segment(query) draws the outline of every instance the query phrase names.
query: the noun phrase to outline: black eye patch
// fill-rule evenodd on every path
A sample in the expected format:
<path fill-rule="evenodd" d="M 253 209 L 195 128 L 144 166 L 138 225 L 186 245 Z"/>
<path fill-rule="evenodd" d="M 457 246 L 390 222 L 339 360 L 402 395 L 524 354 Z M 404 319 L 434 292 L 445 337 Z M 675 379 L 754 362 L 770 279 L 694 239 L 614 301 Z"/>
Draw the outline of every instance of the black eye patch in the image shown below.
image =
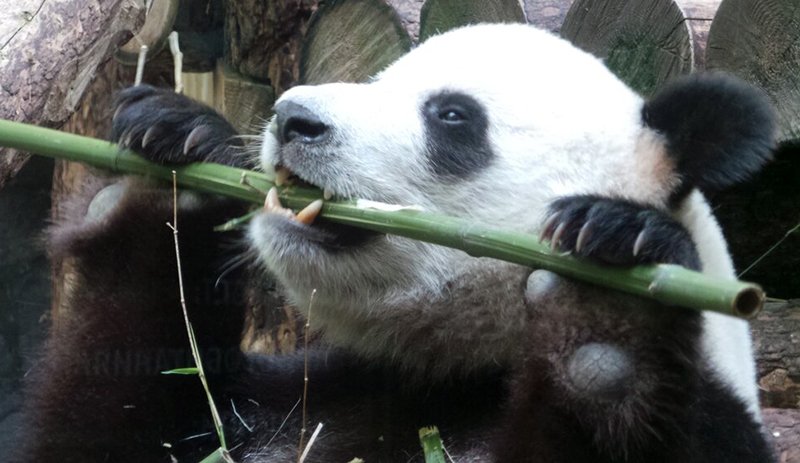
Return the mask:
<path fill-rule="evenodd" d="M 422 110 L 428 156 L 432 169 L 436 174 L 444 176 L 466 177 L 488 166 L 494 157 L 488 138 L 488 119 L 486 110 L 477 100 L 465 94 L 456 92 L 443 92 L 432 95 L 424 104 Z"/>

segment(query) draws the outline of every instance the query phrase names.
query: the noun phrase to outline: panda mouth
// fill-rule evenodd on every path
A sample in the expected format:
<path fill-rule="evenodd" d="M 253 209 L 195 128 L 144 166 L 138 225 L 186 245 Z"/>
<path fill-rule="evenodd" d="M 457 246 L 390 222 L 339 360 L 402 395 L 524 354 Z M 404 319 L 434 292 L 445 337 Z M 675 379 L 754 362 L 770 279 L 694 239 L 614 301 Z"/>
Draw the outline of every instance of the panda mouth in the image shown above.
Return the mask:
<path fill-rule="evenodd" d="M 273 187 L 267 194 L 264 205 L 264 212 L 284 217 L 292 226 L 287 229 L 294 233 L 299 233 L 309 240 L 333 249 L 342 249 L 360 246 L 382 234 L 329 221 L 319 215 L 325 200 L 330 200 L 334 195 L 333 191 L 327 188 L 323 188 L 323 198 L 314 201 L 295 214 L 291 209 L 283 207 L 278 196 L 277 189 Z M 278 186 L 293 185 L 316 188 L 321 188 L 305 180 L 284 166 L 275 166 L 276 177 L 275 184 Z"/>

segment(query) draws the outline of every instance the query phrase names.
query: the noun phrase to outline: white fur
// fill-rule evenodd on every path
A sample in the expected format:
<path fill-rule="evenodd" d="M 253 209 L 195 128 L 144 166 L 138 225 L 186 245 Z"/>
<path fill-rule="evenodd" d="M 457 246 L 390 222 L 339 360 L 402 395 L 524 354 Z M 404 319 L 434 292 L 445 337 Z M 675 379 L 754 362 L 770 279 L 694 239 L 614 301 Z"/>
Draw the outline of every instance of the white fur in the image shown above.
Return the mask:
<path fill-rule="evenodd" d="M 704 327 L 702 347 L 708 358 L 710 366 L 748 407 L 755 420 L 760 421 L 760 410 L 758 404 L 758 392 L 755 381 L 756 375 L 750 332 L 747 323 L 742 320 L 711 312 L 704 312 Z M 685 201 L 677 213 L 677 217 L 687 228 L 695 241 L 705 273 L 718 277 L 735 279 L 735 272 L 722 232 L 713 215 L 710 207 L 700 192 L 694 191 Z"/>
<path fill-rule="evenodd" d="M 331 142 L 324 148 L 311 148 L 301 156 L 278 152 L 272 131 L 266 130 L 262 162 L 269 166 L 279 161 L 306 180 L 339 195 L 395 204 L 413 205 L 498 226 L 536 233 L 544 219 L 545 207 L 558 196 L 588 193 L 625 197 L 663 208 L 676 181 L 661 137 L 641 125 L 642 99 L 618 80 L 598 59 L 543 31 L 524 25 L 484 25 L 460 29 L 428 40 L 366 84 L 333 84 L 295 87 L 280 97 L 310 109 L 333 129 Z M 344 343 L 367 355 L 391 355 L 412 368 L 423 366 L 444 375 L 455 368 L 472 368 L 510 361 L 524 336 L 525 307 L 523 300 L 528 269 L 487 259 L 474 259 L 461 252 L 389 235 L 351 252 L 332 253 L 287 231 L 284 218 L 267 213 L 255 220 L 249 234 L 264 263 L 280 279 L 294 303 L 303 310 L 309 306 L 312 290 L 317 289 L 313 321 L 334 342 Z M 449 89 L 467 94 L 489 109 L 489 137 L 496 159 L 478 175 L 457 181 L 443 181 L 427 168 L 421 106 L 430 95 Z M 756 403 L 749 339 L 744 323 L 719 316 L 707 315 L 705 346 L 717 371 L 755 411 Z M 696 239 L 708 273 L 732 276 L 730 261 L 721 233 L 700 194 L 694 194 L 678 215 Z"/>

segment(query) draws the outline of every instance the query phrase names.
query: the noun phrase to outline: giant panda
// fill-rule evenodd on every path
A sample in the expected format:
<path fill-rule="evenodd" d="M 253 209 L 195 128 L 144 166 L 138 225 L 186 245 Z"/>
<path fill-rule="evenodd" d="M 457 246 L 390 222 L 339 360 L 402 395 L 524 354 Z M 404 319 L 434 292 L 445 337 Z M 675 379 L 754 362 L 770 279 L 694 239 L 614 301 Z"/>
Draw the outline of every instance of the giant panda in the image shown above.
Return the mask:
<path fill-rule="evenodd" d="M 404 238 L 367 232 L 325 221 L 315 205 L 297 214 L 284 208 L 274 190 L 241 237 L 214 232 L 212 227 L 241 214 L 243 207 L 229 200 L 181 192 L 179 221 L 186 297 L 235 462 L 296 461 L 303 417 L 297 406 L 306 366 L 310 375 L 307 426 L 324 425 L 306 461 L 343 462 L 359 457 L 368 462 L 422 461 L 416 429 L 437 424 L 451 459 L 458 462 L 766 462 L 773 458 L 760 424 L 750 340 L 746 323 L 729 317 L 671 307 L 572 281 L 549 273 Z M 775 134 L 774 115 L 763 93 L 721 73 L 678 78 L 647 101 L 626 86 L 595 58 L 551 34 L 526 25 L 479 25 L 460 28 L 429 39 L 366 83 L 299 86 L 286 91 L 274 106 L 275 117 L 260 135 L 255 162 L 230 124 L 208 107 L 166 90 L 141 85 L 122 91 L 116 103 L 112 139 L 156 161 L 171 164 L 208 161 L 275 171 L 278 178 L 314 185 L 337 198 L 413 207 L 538 235 L 555 250 L 614 267 L 661 262 L 679 264 L 717 277 L 735 277 L 723 236 L 704 196 L 750 177 L 770 158 Z M 163 223 L 172 220 L 171 191 L 146 180 L 128 178 L 87 184 L 64 219 L 49 231 L 50 253 L 68 262 L 81 284 L 65 296 L 69 317 L 56 325 L 29 387 L 28 424 L 16 461 L 198 461 L 218 446 L 198 379 L 158 374 L 189 363 L 176 280 L 172 235 Z M 264 297 L 258 283 L 267 276 L 276 279 L 285 298 L 310 317 L 320 337 L 307 352 L 279 355 L 243 354 L 238 348 L 245 299 Z M 226 271 L 229 259 L 246 259 L 250 264 Z"/>

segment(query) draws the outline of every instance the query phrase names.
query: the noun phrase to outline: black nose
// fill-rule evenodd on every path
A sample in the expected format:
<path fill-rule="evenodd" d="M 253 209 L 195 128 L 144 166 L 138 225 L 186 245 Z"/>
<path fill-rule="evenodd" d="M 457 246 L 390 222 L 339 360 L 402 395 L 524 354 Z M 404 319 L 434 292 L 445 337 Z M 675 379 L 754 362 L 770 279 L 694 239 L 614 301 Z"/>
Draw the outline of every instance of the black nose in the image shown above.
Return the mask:
<path fill-rule="evenodd" d="M 328 139 L 329 131 L 329 127 L 321 121 L 319 117 L 307 108 L 291 101 L 284 101 L 275 106 L 275 111 L 277 116 L 278 132 L 281 139 L 281 143 L 288 143 L 295 140 L 301 143 L 310 144 L 315 144 L 323 142 Z"/>

